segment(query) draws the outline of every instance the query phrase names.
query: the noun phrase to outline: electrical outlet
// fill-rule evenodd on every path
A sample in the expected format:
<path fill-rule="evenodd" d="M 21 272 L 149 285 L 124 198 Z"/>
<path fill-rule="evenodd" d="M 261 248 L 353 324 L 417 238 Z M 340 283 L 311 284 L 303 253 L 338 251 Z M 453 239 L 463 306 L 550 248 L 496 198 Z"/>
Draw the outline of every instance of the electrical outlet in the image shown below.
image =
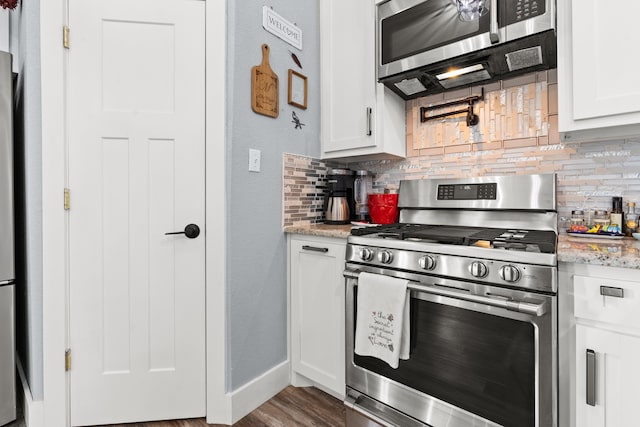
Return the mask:
<path fill-rule="evenodd" d="M 261 162 L 261 151 L 259 150 L 253 149 L 249 149 L 249 171 L 254 172 L 260 172 L 261 168 L 260 164 Z"/>

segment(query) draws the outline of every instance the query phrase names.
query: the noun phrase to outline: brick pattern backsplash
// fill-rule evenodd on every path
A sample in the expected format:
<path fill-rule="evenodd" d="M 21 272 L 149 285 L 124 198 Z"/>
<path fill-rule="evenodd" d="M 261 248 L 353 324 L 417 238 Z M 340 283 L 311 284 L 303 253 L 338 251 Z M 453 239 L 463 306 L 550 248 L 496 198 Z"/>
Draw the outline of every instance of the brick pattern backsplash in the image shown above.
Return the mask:
<path fill-rule="evenodd" d="M 520 174 L 557 173 L 558 187 L 557 197 L 559 217 L 566 217 L 575 208 L 605 209 L 610 210 L 612 196 L 622 196 L 626 206 L 626 201 L 636 201 L 640 206 L 640 138 L 602 142 L 584 142 L 580 143 L 545 145 L 515 148 L 499 148 L 488 150 L 412 157 L 402 160 L 373 161 L 350 164 L 351 169 L 363 169 L 371 171 L 374 176 L 374 191 L 381 191 L 385 188 L 398 189 L 400 179 L 459 178 L 482 176 Z"/>
<path fill-rule="evenodd" d="M 479 112 L 481 119 L 475 129 L 465 131 L 465 119 L 419 123 L 418 116 L 420 106 L 436 103 L 436 98 L 428 97 L 407 102 L 407 158 L 400 160 L 380 160 L 351 163 L 347 166 L 353 170 L 364 169 L 374 173 L 374 192 L 381 192 L 385 189 L 397 190 L 402 179 L 455 178 L 498 175 L 547 173 L 556 173 L 558 180 L 558 211 L 560 217 L 568 217 L 574 208 L 610 210 L 612 196 L 623 196 L 623 202 L 634 201 L 640 206 L 640 137 L 602 142 L 584 142 L 561 143 L 557 128 L 557 85 L 555 69 L 485 85 L 485 94 L 490 101 L 486 101 Z M 318 192 L 318 185 L 323 186 L 328 166 L 321 161 L 285 153 L 284 191 L 285 207 L 284 223 L 289 225 L 296 221 L 312 223 L 322 221 L 322 194 Z M 443 100 L 459 99 L 479 92 L 479 87 L 436 96 Z M 513 102 L 510 107 L 501 103 L 509 99 Z M 529 106 L 525 115 L 525 105 Z"/>
<path fill-rule="evenodd" d="M 486 85 L 449 92 L 416 99 L 407 102 L 407 113 L 408 145 L 412 153 L 428 150 L 427 153 L 442 152 L 457 152 L 472 151 L 474 143 L 487 143 L 504 141 L 505 146 L 528 146 L 537 144 L 536 137 L 546 137 L 549 131 L 548 112 L 548 91 L 547 86 L 548 72 L 528 74 L 518 78 Z M 467 104 L 459 104 L 437 109 L 440 104 L 454 100 L 459 100 L 482 93 L 480 89 L 484 89 L 484 97 L 473 104 L 473 110 L 479 121 L 476 125 L 469 127 L 466 122 L 467 114 L 461 113 L 443 118 L 421 121 L 420 112 L 422 107 L 434 107 L 424 115 L 428 117 L 466 109 Z"/>
<path fill-rule="evenodd" d="M 568 217 L 574 208 L 610 210 L 612 196 L 623 196 L 623 202 L 636 201 L 640 206 L 640 137 L 602 142 L 561 143 L 557 127 L 557 85 L 556 70 L 549 70 L 491 84 L 485 86 L 486 100 L 480 111 L 480 123 L 468 135 L 461 131 L 466 125 L 464 116 L 459 121 L 445 122 L 433 137 L 433 130 L 422 126 L 433 127 L 435 122 L 419 123 L 419 107 L 481 93 L 479 87 L 419 99 L 407 102 L 407 158 L 402 160 L 388 160 L 363 162 L 348 164 L 351 169 L 365 169 L 374 173 L 374 190 L 397 189 L 402 179 L 459 178 L 494 175 L 556 173 L 558 180 L 558 211 L 560 217 Z M 444 135 L 459 135 L 459 138 L 437 139 Z M 511 100 L 511 106 L 503 105 L 502 101 Z M 423 140 L 424 134 L 431 135 L 428 141 Z M 443 130 L 446 125 L 454 128 L 447 131 Z M 526 104 L 529 108 L 525 115 Z"/>
<path fill-rule="evenodd" d="M 309 157 L 283 152 L 283 227 L 294 225 L 306 225 L 324 222 L 324 218 L 322 213 L 326 186 L 326 176 L 328 171 L 339 166 L 331 162 L 326 162 Z"/>
<path fill-rule="evenodd" d="M 457 153 L 468 153 L 506 148 L 519 148 L 560 143 L 557 128 L 557 75 L 556 70 L 540 72 L 527 74 L 516 78 L 411 100 L 406 103 L 407 157 L 426 156 L 444 156 Z M 463 99 L 473 95 L 480 95 L 484 89 L 484 100 L 476 102 L 473 107 L 479 119 L 479 123 L 471 128 L 466 125 L 466 114 L 455 115 L 442 119 L 420 122 L 420 107 L 436 106 L 444 102 Z M 461 109 L 465 104 L 429 111 L 428 116 Z"/>

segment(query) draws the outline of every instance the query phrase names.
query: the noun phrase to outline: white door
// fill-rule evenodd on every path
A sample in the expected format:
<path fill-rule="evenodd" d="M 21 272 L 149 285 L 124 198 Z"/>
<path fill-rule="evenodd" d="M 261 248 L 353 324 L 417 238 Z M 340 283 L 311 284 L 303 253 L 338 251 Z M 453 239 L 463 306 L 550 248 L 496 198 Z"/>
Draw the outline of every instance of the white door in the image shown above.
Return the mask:
<path fill-rule="evenodd" d="M 70 45 L 68 70 L 69 146 L 69 184 L 72 204 L 69 212 L 70 296 L 69 328 L 72 363 L 70 374 L 71 425 L 89 425 L 205 416 L 204 150 L 205 2 L 196 0 L 69 0 Z M 197 224 L 203 232 L 196 238 L 164 233 L 184 230 L 187 224 Z"/>

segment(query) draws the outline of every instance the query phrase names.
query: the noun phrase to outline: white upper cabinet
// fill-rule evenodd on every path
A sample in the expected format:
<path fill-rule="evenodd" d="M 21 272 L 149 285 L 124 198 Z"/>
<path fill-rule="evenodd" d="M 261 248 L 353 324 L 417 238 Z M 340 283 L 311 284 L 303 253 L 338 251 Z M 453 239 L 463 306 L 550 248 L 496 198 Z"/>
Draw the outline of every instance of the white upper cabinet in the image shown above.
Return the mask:
<path fill-rule="evenodd" d="M 640 14 L 640 2 L 617 0 L 604 1 L 598 0 L 559 0 L 557 4 L 558 10 L 558 79 L 559 101 L 559 129 L 563 140 L 568 141 L 584 138 L 595 138 L 600 139 L 640 134 L 640 86 L 637 82 L 640 60 L 633 47 L 640 45 L 640 32 L 634 30 L 637 25 L 637 18 Z"/>
<path fill-rule="evenodd" d="M 375 6 L 373 0 L 322 0 L 320 4 L 322 123 L 322 158 L 348 158 L 357 156 L 380 157 L 404 157 L 406 152 L 405 101 L 376 81 L 375 60 Z"/>

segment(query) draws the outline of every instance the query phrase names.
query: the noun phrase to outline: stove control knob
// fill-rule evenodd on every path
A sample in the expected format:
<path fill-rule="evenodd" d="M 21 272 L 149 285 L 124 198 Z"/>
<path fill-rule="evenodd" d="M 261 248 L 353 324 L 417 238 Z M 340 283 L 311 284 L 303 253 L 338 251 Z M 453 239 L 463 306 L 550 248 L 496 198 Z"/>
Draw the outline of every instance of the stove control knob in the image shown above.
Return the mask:
<path fill-rule="evenodd" d="M 517 282 L 520 278 L 520 272 L 518 268 L 512 265 L 506 265 L 500 268 L 499 273 L 500 277 L 505 281 L 510 283 Z"/>
<path fill-rule="evenodd" d="M 486 265 L 483 263 L 479 261 L 476 261 L 472 262 L 469 268 L 471 275 L 477 278 L 481 278 L 485 277 L 488 273 L 488 269 Z"/>
<path fill-rule="evenodd" d="M 419 267 L 425 270 L 431 270 L 435 269 L 436 265 L 436 259 L 429 255 L 428 255 L 421 257 L 419 260 Z"/>
<path fill-rule="evenodd" d="M 393 255 L 390 251 L 384 250 L 378 253 L 378 260 L 384 264 L 390 264 L 393 260 Z"/>
<path fill-rule="evenodd" d="M 364 261 L 371 261 L 374 255 L 374 251 L 372 249 L 368 248 L 361 248 L 359 252 L 360 259 Z"/>

